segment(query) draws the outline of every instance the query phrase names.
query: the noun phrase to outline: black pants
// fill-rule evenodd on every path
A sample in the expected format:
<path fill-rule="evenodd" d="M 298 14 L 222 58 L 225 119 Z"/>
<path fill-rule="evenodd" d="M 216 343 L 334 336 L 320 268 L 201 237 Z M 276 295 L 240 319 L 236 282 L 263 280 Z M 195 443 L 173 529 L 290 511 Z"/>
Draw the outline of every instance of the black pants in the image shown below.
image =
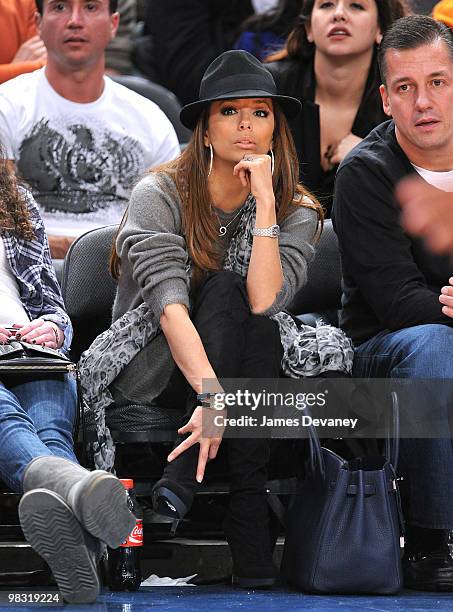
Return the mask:
<path fill-rule="evenodd" d="M 244 281 L 238 274 L 228 271 L 220 271 L 210 274 L 199 288 L 195 297 L 191 318 L 200 336 L 209 360 L 218 378 L 278 378 L 283 351 L 277 324 L 267 317 L 251 314 Z M 269 440 L 230 439 L 221 442 L 227 445 L 231 480 L 231 490 L 252 490 L 261 492 L 267 479 L 267 463 L 269 455 Z M 189 419 L 197 403 L 196 394 L 190 387 L 180 370 L 176 368 L 167 387 L 157 400 L 161 405 L 173 407 L 185 402 L 187 410 L 185 422 Z M 167 465 L 163 476 L 193 490 L 198 487 L 195 478 L 199 447 L 195 445 Z"/>

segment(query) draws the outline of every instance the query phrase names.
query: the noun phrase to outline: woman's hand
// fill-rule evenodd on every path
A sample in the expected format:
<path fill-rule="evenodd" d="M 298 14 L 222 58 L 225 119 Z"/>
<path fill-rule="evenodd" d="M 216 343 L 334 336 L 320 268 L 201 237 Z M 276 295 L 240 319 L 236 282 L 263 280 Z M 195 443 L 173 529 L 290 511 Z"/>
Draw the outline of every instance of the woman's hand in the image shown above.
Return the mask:
<path fill-rule="evenodd" d="M 216 457 L 221 442 L 224 427 L 216 426 L 213 420 L 214 416 L 225 415 L 224 411 L 208 409 L 197 405 L 188 423 L 178 430 L 178 434 L 185 434 L 191 432 L 191 435 L 182 442 L 172 451 L 168 457 L 168 461 L 172 461 L 194 444 L 198 442 L 200 446 L 198 462 L 196 474 L 196 479 L 200 484 L 203 479 L 207 461 Z M 202 437 L 203 430 L 211 436 L 209 437 Z"/>
<path fill-rule="evenodd" d="M 238 177 L 244 187 L 248 187 L 258 203 L 272 203 L 275 207 L 275 198 L 273 189 L 271 163 L 271 159 L 269 155 L 255 155 L 251 154 L 246 156 L 233 168 L 233 175 Z"/>
<path fill-rule="evenodd" d="M 63 345 L 64 339 L 64 332 L 53 322 L 38 318 L 23 326 L 15 325 L 13 326 L 17 329 L 16 333 L 12 333 L 13 338 L 14 336 L 22 341 L 47 347 L 57 349 Z"/>
<path fill-rule="evenodd" d="M 449 282 L 449 286 L 444 286 L 441 290 L 441 294 L 439 297 L 439 301 L 443 304 L 442 311 L 444 314 L 452 318 L 453 318 L 453 277 L 450 277 Z"/>
<path fill-rule="evenodd" d="M 328 159 L 332 167 L 340 163 L 349 152 L 351 150 L 363 140 L 361 138 L 349 133 L 339 142 Z"/>

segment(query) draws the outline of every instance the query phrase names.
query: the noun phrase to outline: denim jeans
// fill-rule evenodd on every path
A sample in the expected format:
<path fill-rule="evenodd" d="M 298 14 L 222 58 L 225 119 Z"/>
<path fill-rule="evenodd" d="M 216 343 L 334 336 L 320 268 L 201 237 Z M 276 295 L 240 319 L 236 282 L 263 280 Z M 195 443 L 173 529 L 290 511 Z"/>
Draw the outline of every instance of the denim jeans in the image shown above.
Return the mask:
<path fill-rule="evenodd" d="M 416 526 L 435 529 L 453 529 L 453 449 L 448 412 L 448 406 L 453 400 L 449 395 L 450 386 L 438 385 L 435 394 L 417 398 L 420 410 L 429 415 L 429 411 L 437 411 L 436 418 L 444 419 L 445 438 L 429 439 L 401 439 L 399 471 L 403 477 L 402 490 L 407 522 Z M 438 324 L 427 324 L 389 332 L 381 332 L 356 348 L 353 372 L 354 377 L 370 378 L 453 379 L 453 328 Z"/>
<path fill-rule="evenodd" d="M 76 416 L 77 396 L 75 379 L 68 375 L 58 375 L 39 378 L 21 377 L 4 377 L 0 382 L 0 477 L 13 491 L 21 493 L 24 470 L 31 460 L 39 456 L 56 455 L 77 462 L 73 449 L 72 433 Z"/>

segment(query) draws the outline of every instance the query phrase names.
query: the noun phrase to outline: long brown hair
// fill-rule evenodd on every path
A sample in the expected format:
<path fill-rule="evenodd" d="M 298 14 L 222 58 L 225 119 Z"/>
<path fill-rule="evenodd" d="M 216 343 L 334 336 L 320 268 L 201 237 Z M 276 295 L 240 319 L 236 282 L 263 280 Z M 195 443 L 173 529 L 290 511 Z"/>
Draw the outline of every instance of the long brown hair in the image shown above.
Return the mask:
<path fill-rule="evenodd" d="M 17 180 L 10 166 L 10 162 L 5 159 L 1 145 L 0 146 L 0 233 L 7 232 L 13 233 L 18 237 L 28 240 L 33 240 L 35 236 L 32 224 L 30 220 L 27 203 L 25 198 L 19 189 Z"/>
<path fill-rule="evenodd" d="M 288 37 L 284 48 L 266 57 L 265 62 L 269 62 L 278 61 L 286 58 L 304 60 L 309 58 L 314 54 L 315 48 L 314 43 L 307 41 L 306 24 L 310 24 L 311 14 L 316 0 L 304 0 L 298 22 Z M 378 13 L 378 23 L 383 36 L 385 33 L 396 20 L 411 13 L 411 11 L 405 0 L 375 0 Z"/>
<path fill-rule="evenodd" d="M 151 172 L 163 172 L 169 175 L 175 182 L 182 206 L 182 219 L 187 249 L 193 265 L 192 284 L 196 285 L 204 272 L 218 270 L 221 266 L 217 247 L 218 235 L 218 219 L 213 215 L 207 180 L 209 168 L 209 150 L 203 142 L 208 123 L 208 109 L 204 110 L 194 130 L 191 140 L 181 155 L 176 159 L 151 170 Z M 299 164 L 292 136 L 285 116 L 274 101 L 274 111 L 275 123 L 273 141 L 273 149 L 275 161 L 273 183 L 276 202 L 277 223 L 281 223 L 286 216 L 298 205 L 313 209 L 318 214 L 318 226 L 315 239 L 322 229 L 323 214 L 322 209 L 316 198 L 312 195 L 298 182 Z M 114 245 L 111 256 L 110 269 L 114 278 L 118 279 L 120 271 L 120 261 Z M 126 212 L 121 225 L 126 221 Z M 311 202 L 303 199 L 307 195 Z"/>

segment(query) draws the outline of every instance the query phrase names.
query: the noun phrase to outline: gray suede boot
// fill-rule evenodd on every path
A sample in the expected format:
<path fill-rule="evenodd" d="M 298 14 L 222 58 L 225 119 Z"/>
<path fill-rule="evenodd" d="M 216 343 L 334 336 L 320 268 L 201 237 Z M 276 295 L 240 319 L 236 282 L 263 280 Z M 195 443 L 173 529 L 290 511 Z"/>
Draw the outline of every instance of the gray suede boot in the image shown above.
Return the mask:
<path fill-rule="evenodd" d="M 35 489 L 22 496 L 19 506 L 19 516 L 23 532 L 27 540 L 37 553 L 42 556 L 49 566 L 65 601 L 72 603 L 90 603 L 96 600 L 100 588 L 96 564 L 102 552 L 103 545 L 84 530 L 71 509 L 59 495 L 52 491 L 44 489 Z"/>
<path fill-rule="evenodd" d="M 66 459 L 54 456 L 42 456 L 36 458 L 29 463 L 24 473 L 23 486 L 25 492 L 40 488 L 48 489 L 60 495 L 70 507 L 83 527 L 94 536 L 105 542 L 110 548 L 116 548 L 124 541 L 135 525 L 135 517 L 129 509 L 127 503 L 127 494 L 121 482 L 112 474 L 105 471 L 97 470 L 91 472 L 77 464 Z"/>

